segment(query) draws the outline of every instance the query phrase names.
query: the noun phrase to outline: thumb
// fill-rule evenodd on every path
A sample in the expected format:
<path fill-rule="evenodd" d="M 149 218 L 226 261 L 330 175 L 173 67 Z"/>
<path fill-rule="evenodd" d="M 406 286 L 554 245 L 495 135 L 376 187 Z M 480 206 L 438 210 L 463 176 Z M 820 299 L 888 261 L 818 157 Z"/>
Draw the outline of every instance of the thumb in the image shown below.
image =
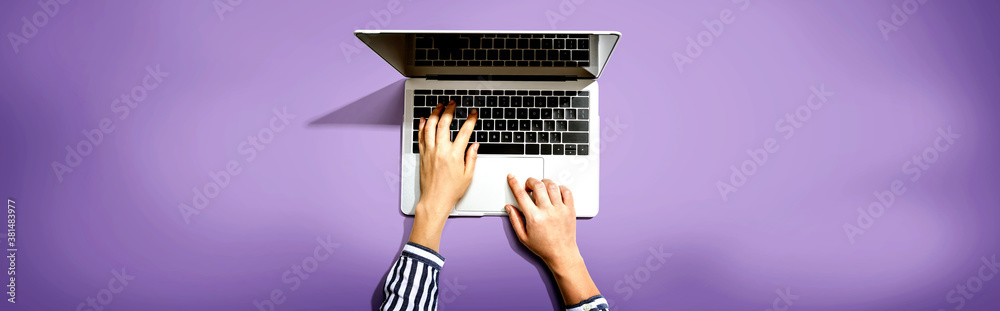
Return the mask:
<path fill-rule="evenodd" d="M 524 244 L 528 240 L 526 230 L 524 223 L 524 216 L 514 206 L 510 205 L 506 205 L 505 208 L 509 216 L 510 221 L 514 231 L 520 241 Z"/>

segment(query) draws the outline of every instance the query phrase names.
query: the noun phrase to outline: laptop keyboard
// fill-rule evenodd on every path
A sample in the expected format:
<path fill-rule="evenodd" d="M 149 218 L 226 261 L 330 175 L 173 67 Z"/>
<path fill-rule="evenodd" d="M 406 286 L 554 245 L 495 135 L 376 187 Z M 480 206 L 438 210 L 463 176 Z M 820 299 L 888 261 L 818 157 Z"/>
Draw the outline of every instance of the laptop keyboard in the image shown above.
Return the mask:
<path fill-rule="evenodd" d="M 415 66 L 503 67 L 590 67 L 590 36 L 585 34 L 419 34 L 415 36 L 414 51 Z"/>
<path fill-rule="evenodd" d="M 479 154 L 546 155 L 589 155 L 589 119 L 589 91 L 513 90 L 414 90 L 413 153 L 419 153 L 418 138 L 419 117 L 428 117 L 435 106 L 439 103 L 446 104 L 452 100 L 456 102 L 455 119 L 450 123 L 451 140 L 455 138 L 459 129 L 472 109 L 478 109 L 479 115 L 470 142 L 480 142 Z"/>

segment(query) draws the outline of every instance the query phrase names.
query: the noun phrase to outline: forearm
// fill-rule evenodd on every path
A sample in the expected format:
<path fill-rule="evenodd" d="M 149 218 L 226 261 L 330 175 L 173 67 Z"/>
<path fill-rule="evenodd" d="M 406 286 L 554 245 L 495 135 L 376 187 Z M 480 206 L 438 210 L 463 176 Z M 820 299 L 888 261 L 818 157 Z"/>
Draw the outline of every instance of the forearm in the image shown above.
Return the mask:
<path fill-rule="evenodd" d="M 592 297 L 600 295 L 599 291 L 592 279 L 582 257 L 577 253 L 548 265 L 554 277 L 563 299 L 565 305 L 569 306 L 577 304 Z"/>

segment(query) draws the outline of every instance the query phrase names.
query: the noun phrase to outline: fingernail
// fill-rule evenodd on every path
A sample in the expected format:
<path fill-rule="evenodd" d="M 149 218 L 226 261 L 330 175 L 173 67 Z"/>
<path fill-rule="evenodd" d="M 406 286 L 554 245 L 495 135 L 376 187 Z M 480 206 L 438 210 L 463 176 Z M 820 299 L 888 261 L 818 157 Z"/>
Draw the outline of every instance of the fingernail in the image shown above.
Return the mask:
<path fill-rule="evenodd" d="M 478 151 L 479 147 L 480 146 L 478 142 L 474 144 L 473 149 L 476 151 Z"/>
<path fill-rule="evenodd" d="M 510 172 L 507 176 L 508 179 L 514 179 L 514 175 L 511 173 Z"/>
<path fill-rule="evenodd" d="M 471 114 L 476 115 L 478 114 L 478 110 L 477 109 L 473 109 L 471 112 Z"/>

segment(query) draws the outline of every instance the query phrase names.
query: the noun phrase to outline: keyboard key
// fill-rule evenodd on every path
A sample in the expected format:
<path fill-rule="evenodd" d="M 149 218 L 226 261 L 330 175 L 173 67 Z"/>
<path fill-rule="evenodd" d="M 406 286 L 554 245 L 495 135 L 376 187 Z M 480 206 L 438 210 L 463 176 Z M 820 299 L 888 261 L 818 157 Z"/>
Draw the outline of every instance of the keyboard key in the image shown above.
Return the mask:
<path fill-rule="evenodd" d="M 525 138 L 525 132 L 514 132 L 513 137 L 513 142 L 518 143 L 523 143 Z"/>
<path fill-rule="evenodd" d="M 563 155 L 564 153 L 563 145 L 561 144 L 554 144 L 553 146 L 552 144 L 553 154 L 556 155 Z"/>
<path fill-rule="evenodd" d="M 503 131 L 507 130 L 506 125 L 507 124 L 506 121 L 502 120 L 496 120 L 494 124 L 494 128 L 499 131 Z"/>
<path fill-rule="evenodd" d="M 544 108 L 540 110 L 541 118 L 542 119 L 551 119 L 552 117 L 552 109 L 550 108 Z"/>
<path fill-rule="evenodd" d="M 481 142 L 488 142 L 488 132 L 477 132 L 475 136 L 476 136 L 476 141 Z"/>
<path fill-rule="evenodd" d="M 534 97 L 523 97 L 522 100 L 522 106 L 525 107 L 533 107 L 534 105 Z"/>
<path fill-rule="evenodd" d="M 577 40 L 567 40 L 566 43 L 566 48 L 569 49 L 576 49 L 577 47 Z"/>
<path fill-rule="evenodd" d="M 504 111 L 504 118 L 509 119 L 515 119 L 516 117 L 517 112 L 517 108 L 505 108 Z"/>
<path fill-rule="evenodd" d="M 414 90 L 414 94 L 420 94 L 427 95 L 431 94 L 431 91 L 429 90 Z"/>
<path fill-rule="evenodd" d="M 416 61 L 415 64 L 415 66 L 431 66 L 432 64 L 432 62 L 428 61 Z"/>
<path fill-rule="evenodd" d="M 566 108 L 571 107 L 571 97 L 560 97 L 559 107 Z"/>
<path fill-rule="evenodd" d="M 587 109 L 580 109 L 578 113 L 578 119 L 584 120 L 589 119 L 589 110 Z"/>
<path fill-rule="evenodd" d="M 589 96 L 589 91 L 578 91 L 578 96 Z"/>
<path fill-rule="evenodd" d="M 511 51 L 509 50 L 500 50 L 499 53 L 499 60 L 506 61 L 511 60 Z"/>
<path fill-rule="evenodd" d="M 499 50 L 491 49 L 492 50 L 487 50 L 487 60 L 498 60 L 499 58 Z"/>
<path fill-rule="evenodd" d="M 501 142 L 512 142 L 512 136 L 513 136 L 511 132 L 502 132 L 501 135 Z"/>
<path fill-rule="evenodd" d="M 485 100 L 486 102 L 485 96 L 475 96 L 474 99 L 474 106 L 477 107 L 485 107 Z"/>
<path fill-rule="evenodd" d="M 559 120 L 561 121 L 556 121 L 556 129 L 554 130 L 562 132 L 567 131 L 568 131 L 567 122 L 568 121 L 563 121 Z"/>
<path fill-rule="evenodd" d="M 551 133 L 550 134 L 550 142 L 554 143 L 558 143 L 562 142 L 561 139 L 561 133 L 559 132 L 553 132 Z"/>
<path fill-rule="evenodd" d="M 561 134 L 561 139 L 563 143 L 588 143 L 588 138 L 589 133 L 566 132 Z"/>
<path fill-rule="evenodd" d="M 553 91 L 541 91 L 541 95 L 544 96 L 553 96 Z"/>
<path fill-rule="evenodd" d="M 568 130 L 571 131 L 588 131 L 589 129 L 589 121 L 568 121 Z"/>
<path fill-rule="evenodd" d="M 529 145 L 525 145 L 526 149 L 524 154 L 534 155 L 538 155 L 540 152 L 540 146 L 537 144 L 527 144 Z"/>
<path fill-rule="evenodd" d="M 543 130 L 546 131 L 554 131 L 555 129 L 555 122 L 550 120 L 547 120 L 543 122 Z"/>
<path fill-rule="evenodd" d="M 554 45 L 553 45 L 555 49 L 564 49 L 565 47 L 565 40 L 563 39 L 557 39 L 555 40 L 554 41 Z"/>
<path fill-rule="evenodd" d="M 538 134 L 538 142 L 541 143 L 549 143 L 549 133 L 545 132 L 541 132 L 539 133 Z"/>
<path fill-rule="evenodd" d="M 531 130 L 534 131 L 542 131 L 542 121 L 538 120 L 533 120 L 532 123 Z"/>
<path fill-rule="evenodd" d="M 425 101 L 425 96 L 414 96 L 414 106 L 423 106 Z"/>
<path fill-rule="evenodd" d="M 531 121 L 529 120 L 519 120 L 519 129 L 523 131 L 525 131 L 530 130 L 531 126 Z"/>
<path fill-rule="evenodd" d="M 535 96 L 536 96 L 540 95 L 540 91 L 536 90 L 530 90 L 529 92 L 528 90 L 528 95 Z"/>
<path fill-rule="evenodd" d="M 528 117 L 530 119 L 539 119 L 540 117 L 540 109 L 536 108 L 531 108 L 530 110 L 529 108 Z"/>
<path fill-rule="evenodd" d="M 526 137 L 526 142 L 531 143 L 536 143 L 537 141 L 537 133 L 535 132 L 527 132 Z"/>
<path fill-rule="evenodd" d="M 523 51 L 521 50 L 512 50 L 511 53 L 511 60 L 519 61 L 523 60 Z"/>
<path fill-rule="evenodd" d="M 419 118 L 415 119 L 414 119 L 412 123 L 413 123 L 413 128 L 414 130 L 418 130 L 419 128 Z"/>
<path fill-rule="evenodd" d="M 564 119 L 565 117 L 565 110 L 563 109 L 553 109 L 553 118 L 556 119 Z"/>
<path fill-rule="evenodd" d="M 573 59 L 572 58 L 572 51 L 568 50 L 561 50 L 559 53 L 559 59 L 564 61 Z"/>
<path fill-rule="evenodd" d="M 580 155 L 589 155 L 589 146 L 585 144 L 581 144 L 577 146 L 577 154 Z"/>
<path fill-rule="evenodd" d="M 535 97 L 534 104 L 535 107 L 545 107 L 546 105 L 546 97 Z"/>
<path fill-rule="evenodd" d="M 416 118 L 425 117 L 423 118 L 429 117 L 432 111 L 432 108 L 428 107 L 415 107 L 414 110 L 414 117 Z"/>
<path fill-rule="evenodd" d="M 475 131 L 479 131 L 482 130 L 483 124 L 483 120 L 477 120 L 474 129 Z"/>
<path fill-rule="evenodd" d="M 548 144 L 542 144 L 541 147 L 541 155 L 551 155 L 552 153 L 552 145 Z"/>
<path fill-rule="evenodd" d="M 492 110 L 491 108 L 479 108 L 479 118 L 491 118 Z"/>
<path fill-rule="evenodd" d="M 565 145 L 564 150 L 564 154 L 567 155 L 576 155 L 577 153 L 576 146 L 571 144 L 567 144 L 569 145 Z"/>
<path fill-rule="evenodd" d="M 499 99 L 499 107 L 510 107 L 510 97 L 506 96 L 500 96 Z"/>
<path fill-rule="evenodd" d="M 514 96 L 516 97 L 511 97 L 510 102 L 510 106 L 513 107 L 521 107 L 522 105 L 522 97 L 518 96 Z"/>
<path fill-rule="evenodd" d="M 455 95 L 456 93 L 456 91 L 454 90 L 444 90 L 444 95 Z"/>
<path fill-rule="evenodd" d="M 531 39 L 530 42 L 529 47 L 530 45 L 530 49 L 537 49 L 541 48 L 541 39 Z"/>
<path fill-rule="evenodd" d="M 412 135 L 414 143 L 415 142 L 419 142 L 419 131 L 412 131 Z"/>
<path fill-rule="evenodd" d="M 500 140 L 500 132 L 489 132 L 489 142 L 499 142 Z"/>
<path fill-rule="evenodd" d="M 588 49 L 590 48 L 588 39 L 578 39 L 577 42 L 578 40 L 577 44 L 580 49 Z"/>
<path fill-rule="evenodd" d="M 461 106 L 470 107 L 474 106 L 473 101 L 474 96 L 462 96 Z"/>
<path fill-rule="evenodd" d="M 491 131 L 494 130 L 494 120 L 483 120 L 483 130 L 487 131 Z"/>
<path fill-rule="evenodd" d="M 489 96 L 487 97 L 487 101 L 486 103 L 487 107 L 497 107 L 498 105 L 498 96 Z"/>
<path fill-rule="evenodd" d="M 439 103 L 437 97 L 435 96 L 425 96 L 425 99 L 424 106 L 428 106 L 433 107 L 437 104 Z"/>
<path fill-rule="evenodd" d="M 507 129 L 511 131 L 515 131 L 519 130 L 519 125 L 517 120 L 508 120 L 507 123 Z"/>
<path fill-rule="evenodd" d="M 566 119 L 576 119 L 577 115 L 576 113 L 576 109 L 566 109 Z"/>
<path fill-rule="evenodd" d="M 456 108 L 455 111 L 455 117 L 458 118 L 464 119 L 468 117 L 469 111 L 468 113 L 468 108 Z"/>
<path fill-rule="evenodd" d="M 450 130 L 454 131 L 458 130 L 458 120 L 453 119 L 450 123 Z"/>
<path fill-rule="evenodd" d="M 418 143 L 414 143 L 413 145 L 412 152 L 415 153 L 419 153 L 419 145 Z"/>
<path fill-rule="evenodd" d="M 557 97 L 547 97 L 547 102 L 546 107 L 553 108 L 554 108 L 558 107 L 558 102 L 559 98 Z"/>
<path fill-rule="evenodd" d="M 502 144 L 480 143 L 478 154 L 524 154 L 524 149 L 525 149 L 523 144 Z"/>
<path fill-rule="evenodd" d="M 573 97 L 572 100 L 572 107 L 579 108 L 588 108 L 589 106 L 589 97 Z"/>
<path fill-rule="evenodd" d="M 553 47 L 553 40 L 551 39 L 544 39 L 541 41 L 541 45 L 542 49 L 552 49 Z"/>
<path fill-rule="evenodd" d="M 528 119 L 528 108 L 516 108 L 516 118 L 519 119 Z"/>

